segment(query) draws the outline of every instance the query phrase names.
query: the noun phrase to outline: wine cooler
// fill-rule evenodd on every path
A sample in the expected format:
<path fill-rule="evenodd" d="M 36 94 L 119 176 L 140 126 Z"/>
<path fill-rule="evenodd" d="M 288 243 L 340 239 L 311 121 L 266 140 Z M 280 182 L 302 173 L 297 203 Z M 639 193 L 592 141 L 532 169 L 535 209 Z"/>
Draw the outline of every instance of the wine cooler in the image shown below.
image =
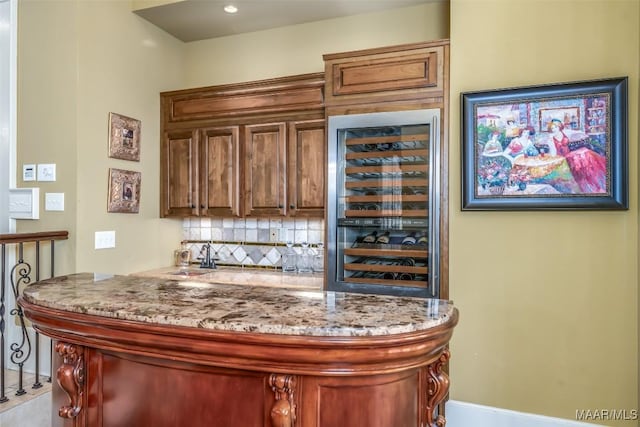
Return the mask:
<path fill-rule="evenodd" d="M 439 192 L 440 168 L 439 137 L 440 109 L 329 116 L 328 121 L 327 274 L 327 290 L 425 297 L 439 297 Z"/>

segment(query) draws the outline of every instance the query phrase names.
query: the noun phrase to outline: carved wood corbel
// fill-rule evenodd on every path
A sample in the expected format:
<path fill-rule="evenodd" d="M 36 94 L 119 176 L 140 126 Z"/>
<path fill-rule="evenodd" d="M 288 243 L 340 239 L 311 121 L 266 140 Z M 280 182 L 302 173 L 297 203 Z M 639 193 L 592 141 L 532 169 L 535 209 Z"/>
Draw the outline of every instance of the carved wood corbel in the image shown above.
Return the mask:
<path fill-rule="evenodd" d="M 427 367 L 428 382 L 427 399 L 427 425 L 430 427 L 444 427 L 446 424 L 446 418 L 441 414 L 436 415 L 435 411 L 444 400 L 448 392 L 450 380 L 448 375 L 443 371 L 443 367 L 450 358 L 450 353 L 448 349 L 445 349 L 438 359 Z"/>
<path fill-rule="evenodd" d="M 276 401 L 271 410 L 271 421 L 272 427 L 293 427 L 296 419 L 296 405 L 294 399 L 294 395 L 296 384 L 296 377 L 289 375 L 275 374 L 271 374 L 269 380 L 269 385 L 274 392 Z"/>
<path fill-rule="evenodd" d="M 59 417 L 71 419 L 76 417 L 82 409 L 82 402 L 84 379 L 84 347 L 62 342 L 57 342 L 55 346 L 55 351 L 62 357 L 63 362 L 57 370 L 57 381 L 59 385 L 69 397 L 70 405 L 60 407 L 59 412 Z"/>

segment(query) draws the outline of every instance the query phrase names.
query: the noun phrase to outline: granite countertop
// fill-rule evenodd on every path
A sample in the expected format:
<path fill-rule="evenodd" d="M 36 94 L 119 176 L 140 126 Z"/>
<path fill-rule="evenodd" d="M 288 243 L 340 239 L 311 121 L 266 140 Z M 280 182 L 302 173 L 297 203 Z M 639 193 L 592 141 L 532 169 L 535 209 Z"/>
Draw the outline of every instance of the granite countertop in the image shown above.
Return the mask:
<path fill-rule="evenodd" d="M 134 273 L 133 276 L 150 277 L 172 280 L 184 280 L 200 282 L 224 284 L 253 285 L 257 286 L 280 287 L 320 290 L 323 288 L 323 276 L 319 274 L 286 274 L 278 270 L 260 268 L 220 267 L 213 269 L 202 269 L 197 266 L 190 267 L 169 267 Z"/>
<path fill-rule="evenodd" d="M 423 331 L 445 323 L 453 317 L 455 309 L 451 302 L 442 300 L 349 293 L 325 292 L 321 290 L 210 283 L 191 280 L 170 280 L 157 277 L 104 275 L 89 273 L 80 273 L 43 280 L 29 285 L 23 291 L 23 300 L 36 305 L 71 312 L 153 324 L 203 328 L 219 331 L 308 336 L 380 336 Z"/>

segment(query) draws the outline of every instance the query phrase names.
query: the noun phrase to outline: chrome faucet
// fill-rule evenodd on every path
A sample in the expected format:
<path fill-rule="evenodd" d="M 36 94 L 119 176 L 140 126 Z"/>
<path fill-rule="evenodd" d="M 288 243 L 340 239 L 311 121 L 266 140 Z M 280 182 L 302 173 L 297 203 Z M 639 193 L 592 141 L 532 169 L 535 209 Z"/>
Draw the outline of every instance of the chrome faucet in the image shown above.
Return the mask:
<path fill-rule="evenodd" d="M 206 243 L 208 244 L 203 245 L 201 249 L 200 254 L 202 256 L 202 260 L 200 266 L 200 268 L 216 269 L 217 267 L 211 253 L 211 243 Z"/>

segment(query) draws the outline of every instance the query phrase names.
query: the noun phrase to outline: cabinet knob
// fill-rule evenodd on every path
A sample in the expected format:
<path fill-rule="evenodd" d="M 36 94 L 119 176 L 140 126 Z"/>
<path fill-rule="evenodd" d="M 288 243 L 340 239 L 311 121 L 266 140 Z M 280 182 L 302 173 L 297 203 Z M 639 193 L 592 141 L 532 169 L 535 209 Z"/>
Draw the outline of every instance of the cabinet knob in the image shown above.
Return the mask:
<path fill-rule="evenodd" d="M 195 209 L 196 206 L 193 204 L 191 206 L 192 209 Z"/>
<path fill-rule="evenodd" d="M 283 205 L 279 205 L 278 208 L 281 209 L 283 208 Z"/>
<path fill-rule="evenodd" d="M 288 207 L 291 209 L 295 209 L 295 205 L 292 204 Z"/>
<path fill-rule="evenodd" d="M 201 204 L 200 207 L 201 209 L 205 209 L 205 205 L 203 204 Z"/>

